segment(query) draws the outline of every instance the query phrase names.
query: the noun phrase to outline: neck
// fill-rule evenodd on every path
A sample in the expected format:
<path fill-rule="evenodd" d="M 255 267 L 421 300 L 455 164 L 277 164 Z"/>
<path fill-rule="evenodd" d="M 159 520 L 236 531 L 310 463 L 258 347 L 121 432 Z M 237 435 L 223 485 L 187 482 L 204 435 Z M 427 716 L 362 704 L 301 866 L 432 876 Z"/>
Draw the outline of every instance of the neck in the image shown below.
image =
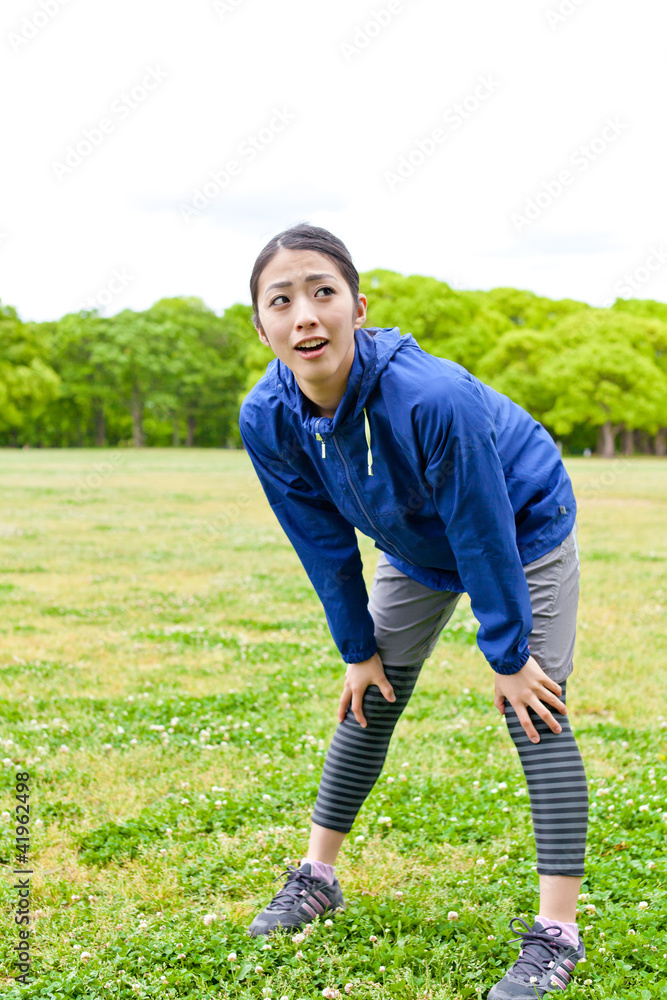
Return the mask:
<path fill-rule="evenodd" d="M 355 355 L 355 344 L 354 339 L 351 344 L 351 348 L 339 368 L 327 383 L 311 383 L 295 376 L 298 385 L 305 396 L 309 399 L 316 414 L 321 417 L 333 418 L 339 404 L 346 392 L 349 375 Z"/>

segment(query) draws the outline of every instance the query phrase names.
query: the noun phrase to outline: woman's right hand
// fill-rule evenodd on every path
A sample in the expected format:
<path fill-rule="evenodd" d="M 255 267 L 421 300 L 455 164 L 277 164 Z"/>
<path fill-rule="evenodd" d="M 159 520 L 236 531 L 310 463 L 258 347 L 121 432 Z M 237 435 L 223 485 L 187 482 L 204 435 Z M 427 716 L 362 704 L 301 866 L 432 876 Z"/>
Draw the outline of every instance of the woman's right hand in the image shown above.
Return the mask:
<path fill-rule="evenodd" d="M 387 701 L 394 702 L 396 697 L 392 687 L 384 672 L 383 664 L 377 651 L 372 657 L 362 663 L 352 664 L 347 664 L 347 668 L 343 692 L 339 702 L 338 717 L 339 723 L 344 721 L 350 701 L 352 701 L 352 711 L 357 721 L 362 728 L 366 728 L 367 724 L 362 711 L 362 702 L 366 689 L 371 685 L 376 685 Z"/>

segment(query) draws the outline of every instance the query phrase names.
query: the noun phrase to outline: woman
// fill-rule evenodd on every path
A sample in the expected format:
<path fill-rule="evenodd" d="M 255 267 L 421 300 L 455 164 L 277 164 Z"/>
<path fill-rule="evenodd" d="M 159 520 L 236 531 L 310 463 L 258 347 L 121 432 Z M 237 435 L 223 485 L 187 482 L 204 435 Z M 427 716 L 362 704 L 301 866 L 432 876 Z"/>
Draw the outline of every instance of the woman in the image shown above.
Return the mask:
<path fill-rule="evenodd" d="M 309 848 L 299 868 L 289 866 L 285 885 L 251 925 L 250 934 L 268 934 L 275 927 L 297 928 L 344 903 L 334 867 L 339 849 L 382 768 L 393 729 L 411 694 L 421 668 L 464 591 L 480 624 L 477 642 L 495 673 L 495 706 L 504 714 L 527 778 L 537 846 L 541 906 L 531 927 L 525 922 L 519 959 L 489 994 L 490 1000 L 530 997 L 567 985 L 576 962 L 586 955 L 574 912 L 584 870 L 588 796 L 583 764 L 567 718 L 564 687 L 573 667 L 579 564 L 576 536 L 576 505 L 568 475 L 550 435 L 527 412 L 454 363 L 428 354 L 398 328 L 364 329 L 367 301 L 359 291 L 359 277 L 345 245 L 327 230 L 302 224 L 280 233 L 265 246 L 254 265 L 250 283 L 257 334 L 277 356 L 243 402 L 239 418 L 242 439 L 270 503 L 320 597 L 333 638 L 347 666 L 336 731 L 327 754 L 313 815 Z M 354 528 L 374 539 L 380 555 L 369 598 Z"/>

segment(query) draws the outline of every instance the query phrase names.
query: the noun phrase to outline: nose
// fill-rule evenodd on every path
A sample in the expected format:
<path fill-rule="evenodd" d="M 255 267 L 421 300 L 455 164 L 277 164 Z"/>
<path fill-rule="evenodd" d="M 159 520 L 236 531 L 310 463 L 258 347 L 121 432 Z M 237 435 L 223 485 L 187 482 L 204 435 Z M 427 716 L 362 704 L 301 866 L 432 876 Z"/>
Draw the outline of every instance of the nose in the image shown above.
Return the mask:
<path fill-rule="evenodd" d="M 300 332 L 304 330 L 308 330 L 318 325 L 318 320 L 312 305 L 307 296 L 300 302 L 297 312 L 296 329 Z"/>

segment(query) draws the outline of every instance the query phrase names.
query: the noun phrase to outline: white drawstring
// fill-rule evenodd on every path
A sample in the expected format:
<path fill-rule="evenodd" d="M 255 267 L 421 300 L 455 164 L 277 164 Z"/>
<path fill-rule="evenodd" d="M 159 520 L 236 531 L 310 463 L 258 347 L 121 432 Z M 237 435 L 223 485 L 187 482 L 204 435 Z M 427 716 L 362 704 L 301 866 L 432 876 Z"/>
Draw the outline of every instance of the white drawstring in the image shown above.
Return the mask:
<path fill-rule="evenodd" d="M 372 466 L 371 436 L 370 431 L 370 426 L 366 410 L 364 407 L 365 428 L 365 432 L 368 445 L 368 475 L 373 475 Z"/>

